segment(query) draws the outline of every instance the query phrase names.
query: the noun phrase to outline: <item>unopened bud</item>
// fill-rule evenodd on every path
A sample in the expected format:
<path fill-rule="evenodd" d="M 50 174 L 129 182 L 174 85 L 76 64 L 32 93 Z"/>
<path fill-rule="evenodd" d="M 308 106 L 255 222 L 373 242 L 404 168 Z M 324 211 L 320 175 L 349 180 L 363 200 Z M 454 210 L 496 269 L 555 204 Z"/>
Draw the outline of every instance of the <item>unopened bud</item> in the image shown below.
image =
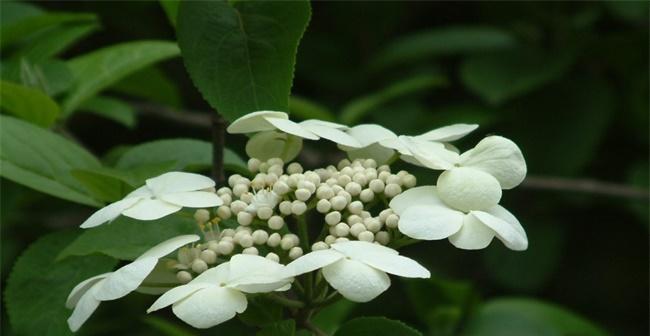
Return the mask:
<path fill-rule="evenodd" d="M 296 259 L 302 256 L 303 255 L 303 251 L 302 248 L 298 247 L 294 247 L 290 249 L 289 254 L 289 258 L 293 260 L 294 259 Z"/>
<path fill-rule="evenodd" d="M 277 262 L 281 261 L 280 260 L 279 256 L 276 253 L 270 252 L 266 255 L 266 259 L 268 259 L 277 263 Z"/>
<path fill-rule="evenodd" d="M 306 212 L 307 208 L 307 204 L 306 206 L 305 202 L 296 200 L 297 201 L 293 201 L 291 205 L 291 212 L 296 215 L 301 215 Z"/>
<path fill-rule="evenodd" d="M 205 223 L 209 221 L 210 219 L 210 213 L 208 210 L 204 209 L 197 209 L 194 214 L 194 219 L 199 223 Z"/>
<path fill-rule="evenodd" d="M 273 214 L 273 210 L 269 207 L 259 207 L 261 208 L 257 209 L 257 215 L 260 219 L 265 220 L 269 219 Z"/>
<path fill-rule="evenodd" d="M 284 225 L 284 219 L 280 216 L 275 215 L 268 219 L 268 226 L 273 230 L 280 230 Z"/>
<path fill-rule="evenodd" d="M 373 242 L 374 240 L 374 235 L 372 232 L 368 231 L 364 231 L 360 233 L 359 232 L 358 238 L 360 241 Z"/>
<path fill-rule="evenodd" d="M 258 249 L 255 247 L 249 247 L 242 250 L 242 254 L 254 255 L 258 255 L 259 253 Z"/>
<path fill-rule="evenodd" d="M 217 255 L 214 251 L 210 249 L 205 249 L 207 250 L 203 250 L 200 255 L 200 258 L 208 264 L 213 264 L 215 263 L 217 259 Z"/>
<path fill-rule="evenodd" d="M 398 225 L 399 217 L 395 214 L 389 214 L 391 215 L 387 216 L 385 223 L 388 228 L 396 228 Z"/>
<path fill-rule="evenodd" d="M 266 231 L 262 230 L 257 230 L 252 233 L 252 236 L 254 244 L 259 245 L 264 244 L 267 242 L 269 235 Z"/>
<path fill-rule="evenodd" d="M 253 219 L 252 215 L 250 213 L 243 211 L 242 211 L 237 214 L 237 221 L 240 225 L 245 226 L 247 226 L 251 224 Z"/>
<path fill-rule="evenodd" d="M 317 203 L 316 208 L 319 213 L 326 213 L 330 211 L 332 207 L 331 203 L 326 199 L 320 199 Z"/>
<path fill-rule="evenodd" d="M 217 216 L 222 219 L 228 219 L 231 217 L 232 213 L 231 208 L 230 208 L 227 206 L 219 206 L 217 210 Z"/>
<path fill-rule="evenodd" d="M 311 193 L 308 189 L 300 188 L 301 189 L 297 189 L 294 194 L 295 194 L 296 199 L 300 201 L 306 201 L 311 197 Z"/>
<path fill-rule="evenodd" d="M 402 192 L 401 188 L 398 184 L 390 183 L 392 184 L 387 184 L 385 188 L 384 193 L 387 196 L 385 197 L 391 198 L 396 196 Z"/>
<path fill-rule="evenodd" d="M 179 282 L 183 284 L 187 283 L 191 281 L 193 277 L 192 276 L 189 272 L 185 271 L 178 271 L 180 272 L 176 273 L 176 276 Z"/>
<path fill-rule="evenodd" d="M 341 221 L 341 213 L 337 211 L 336 211 L 328 213 L 325 217 L 325 221 L 329 226 L 335 225 Z"/>
<path fill-rule="evenodd" d="M 292 214 L 292 203 L 289 201 L 282 201 L 279 205 L 280 214 L 281 213 L 285 215 L 289 215 Z"/>
<path fill-rule="evenodd" d="M 322 241 L 318 241 L 313 244 L 311 248 L 312 251 L 325 250 L 329 248 L 328 244 Z"/>
<path fill-rule="evenodd" d="M 340 223 L 335 226 L 335 231 L 337 236 L 340 237 L 344 237 L 348 235 L 350 227 L 346 224 L 344 223 Z"/>
<path fill-rule="evenodd" d="M 208 266 L 206 262 L 201 259 L 196 259 L 192 262 L 191 269 L 196 273 L 202 273 L 208 269 Z"/>
<path fill-rule="evenodd" d="M 382 245 L 387 245 L 390 241 L 390 236 L 388 232 L 384 231 L 380 231 L 375 234 L 375 241 L 381 244 Z"/>
<path fill-rule="evenodd" d="M 232 242 L 230 241 L 225 241 L 223 240 L 218 243 L 218 253 L 224 255 L 229 255 L 234 250 L 234 246 Z"/>
<path fill-rule="evenodd" d="M 272 233 L 269 237 L 267 241 L 267 245 L 270 247 L 277 247 L 280 243 L 282 238 L 281 237 L 279 233 Z"/>

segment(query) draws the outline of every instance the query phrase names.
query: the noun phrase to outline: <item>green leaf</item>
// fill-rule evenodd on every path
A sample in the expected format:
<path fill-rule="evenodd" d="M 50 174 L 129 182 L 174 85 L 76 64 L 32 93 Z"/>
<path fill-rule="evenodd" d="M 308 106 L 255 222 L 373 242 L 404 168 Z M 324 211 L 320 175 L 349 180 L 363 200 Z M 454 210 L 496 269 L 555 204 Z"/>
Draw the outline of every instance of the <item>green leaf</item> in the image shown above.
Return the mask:
<path fill-rule="evenodd" d="M 150 65 L 179 55 L 179 50 L 175 43 L 163 41 L 134 41 L 111 46 L 77 57 L 69 61 L 68 64 L 75 78 L 75 82 L 70 93 L 63 102 L 64 115 L 69 115 L 79 107 L 83 102 L 99 92 L 129 75 Z"/>
<path fill-rule="evenodd" d="M 375 93 L 355 99 L 344 106 L 340 117 L 343 122 L 349 124 L 354 124 L 360 121 L 369 113 L 381 106 L 391 101 L 404 96 L 417 93 L 424 92 L 431 89 L 446 86 L 447 82 L 445 78 L 439 75 L 420 75 L 399 81 Z"/>
<path fill-rule="evenodd" d="M 51 97 L 53 97 L 67 90 L 72 84 L 72 74 L 65 62 L 58 60 L 50 60 L 44 61 L 38 64 L 34 64 L 30 61 L 26 59 L 21 59 L 20 66 L 20 76 L 22 84 L 33 88 L 37 88 Z"/>
<path fill-rule="evenodd" d="M 136 123 L 136 111 L 132 106 L 119 99 L 105 96 L 94 96 L 83 103 L 79 108 L 80 110 L 84 110 L 111 120 L 121 124 L 129 128 L 133 128 Z"/>
<path fill-rule="evenodd" d="M 0 80 L 0 107 L 5 111 L 13 115 L 42 127 L 48 127 L 52 125 L 60 113 L 60 109 L 56 102 L 39 90 L 32 88 L 9 82 Z"/>
<path fill-rule="evenodd" d="M 396 65 L 430 59 L 435 57 L 459 54 L 467 54 L 500 49 L 516 45 L 516 40 L 509 32 L 493 27 L 461 27 L 448 27 L 419 32 L 409 35 L 402 36 L 384 47 L 371 62 L 371 68 L 378 69 Z"/>
<path fill-rule="evenodd" d="M 0 175 L 15 182 L 56 197 L 83 204 L 94 206 L 98 206 L 101 204 L 89 196 L 83 187 L 71 174 L 72 169 L 93 169 L 101 166 L 96 158 L 78 145 L 56 134 L 33 125 L 8 116 L 0 116 L 0 121 L 2 128 L 0 135 L 1 148 L 0 159 L 1 166 Z"/>
<path fill-rule="evenodd" d="M 604 336 L 608 334 L 595 325 L 581 317 L 559 306 L 531 299 L 517 298 L 502 298 L 489 301 L 469 320 L 467 327 L 461 335 L 468 336 L 490 336 L 494 335 L 505 336 L 517 336 L 521 335 L 534 336 L 556 336 L 577 335 Z"/>
<path fill-rule="evenodd" d="M 84 23 L 95 22 L 97 19 L 96 15 L 88 13 L 70 13 L 62 12 L 58 13 L 48 13 L 30 16 L 24 18 L 2 26 L 2 39 L 0 42 L 0 47 L 4 48 L 21 40 L 34 33 L 63 24 L 72 23 Z"/>
<path fill-rule="evenodd" d="M 25 58 L 34 63 L 39 63 L 57 55 L 66 50 L 80 40 L 99 29 L 99 24 L 94 22 L 90 23 L 82 23 L 57 27 L 40 33 L 26 41 L 22 47 L 14 54 L 11 57 L 16 59 Z"/>
<path fill-rule="evenodd" d="M 249 298 L 248 306 L 246 310 L 241 314 L 238 315 L 239 319 L 246 325 L 259 327 L 271 324 L 283 319 L 283 307 L 280 305 L 263 296 Z"/>
<path fill-rule="evenodd" d="M 570 51 L 552 54 L 529 48 L 520 48 L 505 51 L 469 57 L 462 64 L 460 70 L 460 76 L 463 83 L 469 90 L 492 104 L 499 104 L 516 97 L 530 92 L 541 87 L 550 82 L 559 78 L 567 71 L 574 60 L 574 54 Z"/>
<path fill-rule="evenodd" d="M 41 9 L 31 4 L 17 1 L 2 1 L 0 4 L 0 27 L 4 28 L 4 27 L 15 23 L 16 22 L 29 17 L 37 16 L 43 13 Z"/>
<path fill-rule="evenodd" d="M 185 65 L 194 83 L 207 101 L 221 114 L 231 121 L 247 113 L 260 110 L 270 110 L 287 111 L 298 43 L 304 32 L 310 17 L 310 6 L 308 1 L 283 2 L 279 1 L 239 1 L 233 2 L 218 0 L 211 1 L 182 1 L 179 9 L 177 34 Z"/>
<path fill-rule="evenodd" d="M 122 216 L 111 222 L 89 230 L 85 230 L 81 235 L 61 251 L 57 258 L 59 260 L 75 256 L 84 256 L 99 253 L 123 260 L 133 260 L 150 248 L 165 240 L 180 235 L 196 233 L 196 224 L 191 217 L 183 217 L 175 215 L 152 221 L 139 221 L 128 217 Z"/>
<path fill-rule="evenodd" d="M 143 99 L 147 101 L 155 102 L 173 107 L 180 108 L 182 104 L 181 94 L 176 84 L 162 71 L 155 67 L 151 66 L 133 73 L 110 87 L 110 91 L 116 92 Z"/>
<path fill-rule="evenodd" d="M 608 10 L 616 17 L 627 22 L 632 23 L 643 24 L 647 23 L 648 19 L 648 2 L 644 1 L 623 1 L 607 0 L 603 2 Z"/>
<path fill-rule="evenodd" d="M 116 264 L 115 260 L 109 257 L 96 255 L 82 258 L 71 258 L 61 261 L 55 261 L 56 257 L 63 248 L 75 238 L 75 233 L 68 231 L 46 235 L 35 242 L 26 250 L 16 262 L 9 277 L 5 293 L 5 299 L 7 311 L 13 330 L 20 335 L 72 335 L 68 328 L 66 320 L 72 312 L 65 307 L 65 301 L 72 288 L 80 282 L 92 276 L 110 271 Z"/>
<path fill-rule="evenodd" d="M 159 332 L 159 335 L 170 336 L 192 336 L 196 334 L 186 327 L 178 325 L 163 318 L 153 315 L 149 315 L 141 319 L 149 326 Z"/>
<path fill-rule="evenodd" d="M 309 119 L 316 119 L 328 121 L 336 121 L 336 116 L 332 112 L 325 107 L 315 102 L 308 100 L 308 99 L 295 96 L 291 96 L 289 102 L 289 113 L 298 119 L 306 120 Z"/>
<path fill-rule="evenodd" d="M 313 323 L 329 335 L 334 333 L 350 314 L 356 303 L 346 300 L 339 300 L 339 301 L 331 305 L 325 307 L 316 314 L 312 320 Z"/>
<path fill-rule="evenodd" d="M 94 171 L 77 169 L 71 172 L 74 177 L 81 183 L 90 195 L 99 200 L 105 202 L 112 202 L 121 199 L 127 188 L 122 180 L 113 177 L 100 174 Z"/>
<path fill-rule="evenodd" d="M 175 161 L 176 165 L 172 168 L 175 170 L 191 169 L 198 170 L 209 168 L 212 164 L 212 144 L 208 142 L 194 139 L 166 139 L 145 143 L 132 147 L 124 153 L 117 163 L 116 167 L 122 169 L 132 168 L 140 165 L 164 162 Z M 247 171 L 247 165 L 238 155 L 231 150 L 226 148 L 224 154 L 224 168 L 229 171 L 238 172 Z"/>
<path fill-rule="evenodd" d="M 295 320 L 291 319 L 280 321 L 263 326 L 261 330 L 257 332 L 256 336 L 295 336 L 296 329 Z"/>
<path fill-rule="evenodd" d="M 170 23 L 175 28 L 177 24 L 178 8 L 181 2 L 181 0 L 159 0 L 160 4 L 164 11 Z"/>
<path fill-rule="evenodd" d="M 400 321 L 388 319 L 384 317 L 359 317 L 347 322 L 341 326 L 333 336 L 391 336 L 395 335 L 406 336 L 421 336 L 423 334 Z"/>

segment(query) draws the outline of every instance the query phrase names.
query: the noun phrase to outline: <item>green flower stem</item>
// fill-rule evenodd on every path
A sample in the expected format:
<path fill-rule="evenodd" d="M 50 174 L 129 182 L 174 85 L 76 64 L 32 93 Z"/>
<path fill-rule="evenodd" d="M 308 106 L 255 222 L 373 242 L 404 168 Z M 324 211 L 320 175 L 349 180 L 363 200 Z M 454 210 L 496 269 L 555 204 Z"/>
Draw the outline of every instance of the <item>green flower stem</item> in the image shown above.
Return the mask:
<path fill-rule="evenodd" d="M 271 293 L 267 295 L 268 298 L 273 301 L 286 307 L 293 308 L 301 308 L 306 307 L 304 303 L 300 301 L 290 299 L 284 296 L 279 295 L 274 293 Z"/>
<path fill-rule="evenodd" d="M 309 245 L 308 229 L 306 221 L 304 216 L 296 216 L 298 234 L 303 252 L 307 254 L 310 244 Z M 313 291 L 313 275 L 311 271 L 303 277 L 304 279 L 305 298 L 309 303 L 312 299 Z"/>

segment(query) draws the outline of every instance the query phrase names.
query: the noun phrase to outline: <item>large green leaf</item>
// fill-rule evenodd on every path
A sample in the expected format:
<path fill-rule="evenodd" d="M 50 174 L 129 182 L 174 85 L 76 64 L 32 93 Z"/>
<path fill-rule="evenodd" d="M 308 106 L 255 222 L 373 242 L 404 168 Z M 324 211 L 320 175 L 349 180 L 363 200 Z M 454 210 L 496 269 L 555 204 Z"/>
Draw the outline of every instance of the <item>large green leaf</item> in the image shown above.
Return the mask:
<path fill-rule="evenodd" d="M 422 333 L 400 321 L 390 319 L 383 317 L 360 317 L 349 321 L 342 325 L 333 336 L 392 336 L 396 335 L 405 336 L 422 336 Z"/>
<path fill-rule="evenodd" d="M 72 335 L 65 321 L 72 312 L 65 307 L 65 302 L 69 293 L 76 284 L 92 276 L 110 271 L 116 264 L 116 260 L 105 256 L 95 255 L 81 258 L 75 257 L 60 261 L 54 261 L 60 251 L 76 237 L 74 232 L 65 231 L 47 235 L 33 243 L 16 262 L 8 280 L 5 295 L 6 308 L 12 327 L 17 335 L 37 336 L 49 336 Z"/>
<path fill-rule="evenodd" d="M 32 34 L 48 28 L 55 27 L 62 24 L 71 23 L 85 23 L 94 22 L 98 19 L 94 14 L 86 13 L 70 13 L 62 12 L 60 13 L 48 13 L 24 17 L 23 18 L 2 26 L 2 39 L 0 42 L 0 47 L 5 47 L 27 37 Z"/>
<path fill-rule="evenodd" d="M 310 7 L 308 1 L 240 1 L 232 2 L 220 0 L 211 1 L 183 1 L 179 8 L 177 34 L 186 67 L 193 81 L 206 100 L 220 113 L 231 121 L 244 114 L 259 110 L 271 110 L 288 111 L 288 101 L 292 82 L 297 46 L 310 18 Z"/>
<path fill-rule="evenodd" d="M 63 102 L 64 114 L 69 115 L 85 101 L 97 93 L 129 75 L 150 65 L 179 55 L 179 49 L 175 43 L 164 41 L 136 41 L 111 46 L 77 57 L 69 61 L 69 66 L 75 78 L 75 83 L 70 93 Z"/>
<path fill-rule="evenodd" d="M 99 253 L 123 260 L 133 260 L 150 248 L 165 240 L 179 235 L 196 233 L 196 224 L 191 217 L 169 216 L 155 221 L 140 221 L 124 216 L 120 216 L 114 221 L 92 229 L 86 230 L 76 239 L 65 247 L 57 258 L 62 259 L 74 256 L 84 256 Z"/>
<path fill-rule="evenodd" d="M 468 323 L 467 327 L 462 335 L 467 336 L 490 336 L 494 335 L 505 336 L 556 336 L 577 335 L 604 336 L 608 334 L 595 325 L 581 317 L 559 306 L 531 299 L 515 298 L 494 299 L 483 305 Z"/>
<path fill-rule="evenodd" d="M 0 106 L 4 111 L 37 125 L 44 127 L 48 127 L 53 124 L 60 112 L 58 104 L 41 91 L 36 89 L 5 81 L 0 81 Z"/>
<path fill-rule="evenodd" d="M 181 108 L 182 104 L 181 95 L 177 86 L 165 73 L 156 67 L 151 66 L 134 73 L 114 84 L 110 87 L 110 91 L 112 91 L 143 99 L 149 102 L 154 102 L 173 107 Z"/>
<path fill-rule="evenodd" d="M 41 15 L 44 12 L 39 8 L 32 4 L 16 1 L 0 1 L 0 27 L 3 28 L 23 19 L 33 16 Z"/>
<path fill-rule="evenodd" d="M 31 38 L 22 45 L 16 53 L 12 55 L 12 58 L 26 58 L 35 63 L 39 63 L 59 54 L 80 40 L 84 38 L 99 28 L 99 24 L 94 21 L 89 23 L 79 23 L 71 25 L 65 25 L 44 31 Z"/>
<path fill-rule="evenodd" d="M 181 0 L 159 0 L 160 4 L 164 11 L 168 19 L 168 20 L 173 27 L 176 27 L 177 22 L 178 10 Z"/>
<path fill-rule="evenodd" d="M 78 145 L 60 136 L 49 131 L 9 116 L 0 116 L 0 121 L 2 128 L 0 135 L 1 150 L 0 157 L 0 175 L 15 182 L 56 197 L 83 204 L 96 206 L 100 204 L 88 195 L 80 184 L 71 174 L 72 169 L 91 169 L 100 167 L 99 161 L 92 155 Z"/>
<path fill-rule="evenodd" d="M 104 96 L 94 96 L 83 103 L 80 107 L 81 110 L 85 110 L 92 113 L 114 121 L 123 125 L 129 128 L 134 128 L 136 121 L 136 112 L 133 107 L 120 99 Z"/>
<path fill-rule="evenodd" d="M 50 97 L 54 97 L 66 91 L 72 84 L 72 73 L 65 62 L 58 60 L 48 60 L 35 64 L 28 60 L 23 58 L 20 62 L 20 71 L 19 75 L 21 83 L 26 86 L 39 89 Z"/>

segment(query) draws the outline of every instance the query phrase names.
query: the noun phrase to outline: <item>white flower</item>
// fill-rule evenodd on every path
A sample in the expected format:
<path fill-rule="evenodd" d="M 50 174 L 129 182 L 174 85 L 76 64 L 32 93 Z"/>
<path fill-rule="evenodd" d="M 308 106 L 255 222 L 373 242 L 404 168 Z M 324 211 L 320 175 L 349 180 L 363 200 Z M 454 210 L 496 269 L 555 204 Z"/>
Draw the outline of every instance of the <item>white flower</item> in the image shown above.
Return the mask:
<path fill-rule="evenodd" d="M 67 321 L 72 332 L 77 331 L 96 309 L 101 301 L 114 300 L 125 296 L 138 288 L 147 277 L 154 269 L 159 259 L 185 245 L 201 239 L 196 235 L 185 235 L 172 238 L 157 245 L 147 251 L 134 261 L 113 272 L 105 273 L 85 280 L 73 288 L 66 301 L 66 307 L 75 309 Z"/>
<path fill-rule="evenodd" d="M 295 276 L 322 268 L 322 274 L 329 284 L 347 299 L 357 302 L 366 302 L 372 300 L 390 287 L 390 280 L 386 273 L 413 278 L 430 278 L 430 272 L 413 260 L 399 255 L 397 251 L 383 246 L 363 241 L 348 241 L 332 244 L 330 249 L 314 251 L 299 258 L 287 265 L 287 271 L 290 276 Z"/>
<path fill-rule="evenodd" d="M 426 240 L 437 240 L 447 238 L 455 246 L 462 249 L 481 249 L 487 247 L 495 236 L 509 248 L 513 250 L 526 250 L 528 246 L 528 241 L 525 231 L 517 219 L 503 207 L 496 205 L 486 208 L 467 210 L 462 211 L 450 206 L 443 201 L 434 186 L 423 186 L 407 190 L 390 201 L 390 208 L 400 216 L 398 224 L 399 231 L 412 238 Z"/>
<path fill-rule="evenodd" d="M 216 183 L 209 178 L 198 174 L 179 172 L 169 172 L 146 180 L 146 185 L 135 190 L 121 200 L 113 203 L 97 211 L 81 224 L 82 228 L 95 227 L 117 218 L 120 214 L 140 220 L 155 220 L 176 212 L 185 207 L 201 208 L 219 206 L 224 202 L 213 192 L 203 190 L 214 187 Z"/>
<path fill-rule="evenodd" d="M 274 209 L 280 201 L 281 197 L 274 192 L 266 189 L 261 189 L 263 190 L 256 191 L 250 204 L 246 207 L 246 211 L 254 213 L 261 208 L 267 208 Z"/>
<path fill-rule="evenodd" d="M 292 278 L 286 277 L 285 266 L 260 256 L 240 254 L 232 257 L 230 261 L 208 270 L 202 273 L 189 283 L 172 289 L 161 296 L 146 312 L 152 312 L 172 305 L 172 309 L 175 315 L 185 322 L 197 328 L 209 328 L 233 318 L 238 313 L 244 312 L 247 307 L 247 300 L 244 293 L 258 293 L 289 289 Z"/>

